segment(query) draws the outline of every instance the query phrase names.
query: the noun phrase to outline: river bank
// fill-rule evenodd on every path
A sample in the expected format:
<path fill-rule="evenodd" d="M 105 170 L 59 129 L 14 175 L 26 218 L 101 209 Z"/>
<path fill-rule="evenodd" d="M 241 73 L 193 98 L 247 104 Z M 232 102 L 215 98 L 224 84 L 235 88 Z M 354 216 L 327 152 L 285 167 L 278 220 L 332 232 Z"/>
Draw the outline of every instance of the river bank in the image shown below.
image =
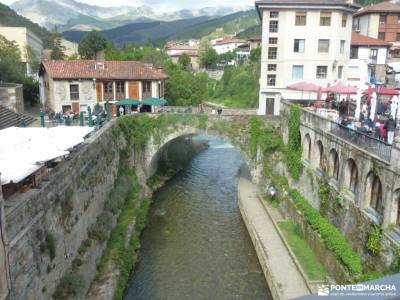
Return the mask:
<path fill-rule="evenodd" d="M 238 184 L 238 203 L 242 216 L 252 240 L 265 276 L 274 299 L 288 299 L 303 296 L 311 293 L 306 281 L 301 273 L 276 229 L 271 218 L 260 201 L 258 194 L 257 186 L 247 179 L 240 177 Z"/>

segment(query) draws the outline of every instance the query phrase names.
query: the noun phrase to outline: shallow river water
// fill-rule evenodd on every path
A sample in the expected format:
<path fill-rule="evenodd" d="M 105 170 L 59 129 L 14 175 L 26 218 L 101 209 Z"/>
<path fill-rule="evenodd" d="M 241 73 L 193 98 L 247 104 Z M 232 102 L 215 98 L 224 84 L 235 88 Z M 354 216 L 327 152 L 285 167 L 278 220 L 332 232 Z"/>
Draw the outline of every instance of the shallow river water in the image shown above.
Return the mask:
<path fill-rule="evenodd" d="M 130 281 L 125 299 L 272 299 L 251 241 L 240 214 L 237 203 L 237 174 L 244 162 L 239 152 L 230 145 L 215 137 L 207 137 L 210 141 L 210 147 L 194 157 L 186 169 L 177 175 L 155 194 L 148 225 L 143 233 L 140 254 L 140 260 Z"/>

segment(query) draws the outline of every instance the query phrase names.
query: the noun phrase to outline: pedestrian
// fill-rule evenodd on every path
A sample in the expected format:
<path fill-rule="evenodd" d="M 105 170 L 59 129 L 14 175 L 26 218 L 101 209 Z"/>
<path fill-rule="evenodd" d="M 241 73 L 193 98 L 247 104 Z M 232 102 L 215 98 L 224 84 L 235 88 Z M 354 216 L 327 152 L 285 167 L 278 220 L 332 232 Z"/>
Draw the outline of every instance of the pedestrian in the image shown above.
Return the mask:
<path fill-rule="evenodd" d="M 124 107 L 122 106 L 119 107 L 119 112 L 120 116 L 123 116 L 124 114 Z"/>
<path fill-rule="evenodd" d="M 388 144 L 392 145 L 394 138 L 394 134 L 396 127 L 396 121 L 394 120 L 392 115 L 390 115 L 388 120 L 385 122 L 385 126 L 387 131 Z"/>
<path fill-rule="evenodd" d="M 222 108 L 220 107 L 217 109 L 218 115 L 221 115 L 222 113 Z"/>

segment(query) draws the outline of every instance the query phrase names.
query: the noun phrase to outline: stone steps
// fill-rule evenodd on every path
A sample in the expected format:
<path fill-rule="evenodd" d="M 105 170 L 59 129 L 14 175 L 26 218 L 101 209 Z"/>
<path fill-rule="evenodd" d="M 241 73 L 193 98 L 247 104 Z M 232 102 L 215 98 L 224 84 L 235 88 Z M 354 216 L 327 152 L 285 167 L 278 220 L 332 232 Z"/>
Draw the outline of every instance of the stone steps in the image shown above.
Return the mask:
<path fill-rule="evenodd" d="M 18 127 L 21 125 L 21 117 L 23 116 L 25 120 L 26 126 L 35 121 L 35 118 L 22 114 L 20 114 L 16 113 L 9 109 L 1 105 L 0 106 L 0 129 L 4 129 L 6 128 L 15 126 Z"/>

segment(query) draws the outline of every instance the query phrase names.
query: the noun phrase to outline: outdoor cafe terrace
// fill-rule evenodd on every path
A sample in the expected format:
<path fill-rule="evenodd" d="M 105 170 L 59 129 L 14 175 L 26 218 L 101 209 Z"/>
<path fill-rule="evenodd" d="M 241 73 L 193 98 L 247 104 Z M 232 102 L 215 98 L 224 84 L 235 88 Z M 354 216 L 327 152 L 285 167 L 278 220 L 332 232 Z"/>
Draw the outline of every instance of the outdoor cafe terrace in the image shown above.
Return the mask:
<path fill-rule="evenodd" d="M 391 115 L 394 120 L 400 120 L 400 101 L 398 97 L 399 91 L 394 89 L 384 88 L 374 89 L 370 87 L 364 90 L 358 89 L 354 87 L 338 85 L 325 88 L 322 88 L 314 84 L 301 82 L 293 85 L 288 86 L 288 89 L 317 93 L 317 100 L 301 100 L 291 101 L 299 104 L 303 107 L 303 111 L 309 112 L 324 119 L 325 125 L 321 127 L 320 121 L 316 128 L 322 128 L 327 132 L 346 141 L 359 148 L 389 163 L 391 159 L 392 146 L 388 137 L 386 127 L 386 122 Z M 322 96 L 325 92 L 326 98 L 322 101 Z M 399 125 L 395 131 L 395 136 L 397 136 Z"/>

